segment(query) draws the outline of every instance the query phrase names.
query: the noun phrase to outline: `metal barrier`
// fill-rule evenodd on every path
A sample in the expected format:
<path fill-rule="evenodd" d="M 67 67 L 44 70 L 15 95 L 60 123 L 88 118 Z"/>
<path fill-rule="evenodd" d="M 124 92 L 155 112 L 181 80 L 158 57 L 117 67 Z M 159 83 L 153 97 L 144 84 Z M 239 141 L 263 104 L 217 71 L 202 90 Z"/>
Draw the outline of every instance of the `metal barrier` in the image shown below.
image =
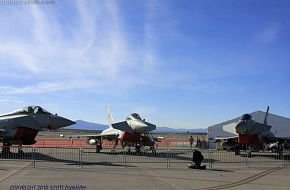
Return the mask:
<path fill-rule="evenodd" d="M 170 148 L 158 149 L 156 153 L 149 151 L 138 152 L 132 151 L 126 151 L 122 149 L 117 149 L 113 151 L 109 149 L 103 149 L 100 153 L 96 153 L 96 148 L 84 148 L 62 147 L 23 147 L 23 154 L 18 154 L 18 147 L 10 147 L 10 153 L 1 151 L 0 160 L 19 160 L 29 162 L 31 162 L 32 167 L 73 168 L 74 167 L 79 168 L 114 168 L 118 167 L 123 168 L 135 168 L 139 167 L 148 168 L 186 168 L 188 164 L 192 162 L 192 158 L 193 150 L 181 148 L 182 149 L 174 149 Z M 274 167 L 286 165 L 290 159 L 290 152 L 284 151 L 283 153 L 279 154 L 271 152 L 252 152 L 250 159 L 248 156 L 248 152 L 242 152 L 237 156 L 234 152 L 229 152 L 221 150 L 198 149 L 204 157 L 202 164 L 206 165 L 209 168 L 230 168 L 253 167 Z"/>

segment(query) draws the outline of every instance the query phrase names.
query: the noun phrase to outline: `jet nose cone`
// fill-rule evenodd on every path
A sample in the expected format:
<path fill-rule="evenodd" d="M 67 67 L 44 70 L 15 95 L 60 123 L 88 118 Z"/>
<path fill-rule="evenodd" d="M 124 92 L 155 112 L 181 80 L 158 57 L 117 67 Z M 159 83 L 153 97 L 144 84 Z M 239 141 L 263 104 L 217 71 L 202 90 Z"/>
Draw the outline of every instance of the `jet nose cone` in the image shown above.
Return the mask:
<path fill-rule="evenodd" d="M 50 127 L 54 129 L 56 129 L 64 127 L 75 124 L 75 122 L 65 118 L 59 116 L 55 116 L 55 115 L 51 117 L 50 118 Z"/>
<path fill-rule="evenodd" d="M 135 125 L 136 127 L 136 131 L 141 132 L 148 132 L 156 129 L 156 126 L 147 122 L 143 121 L 137 121 Z"/>
<path fill-rule="evenodd" d="M 141 121 L 136 121 L 135 123 L 136 127 L 141 129 L 144 128 L 148 127 L 148 126 L 145 122 Z"/>

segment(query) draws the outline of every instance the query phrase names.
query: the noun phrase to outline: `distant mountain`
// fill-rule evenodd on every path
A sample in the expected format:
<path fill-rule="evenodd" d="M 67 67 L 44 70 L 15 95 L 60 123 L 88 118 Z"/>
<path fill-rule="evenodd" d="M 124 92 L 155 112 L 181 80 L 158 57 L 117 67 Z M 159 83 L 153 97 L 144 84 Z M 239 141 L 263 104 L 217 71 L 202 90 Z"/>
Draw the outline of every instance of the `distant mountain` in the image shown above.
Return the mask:
<path fill-rule="evenodd" d="M 90 130 L 102 131 L 108 128 L 108 125 L 105 125 L 96 123 L 88 122 L 81 120 L 75 120 L 76 124 L 66 127 L 65 129 L 73 129 Z"/>
<path fill-rule="evenodd" d="M 208 131 L 208 129 L 207 128 L 191 129 L 181 128 L 175 129 L 177 128 L 161 127 L 157 127 L 156 132 L 171 133 L 207 133 Z"/>
<path fill-rule="evenodd" d="M 74 129 L 87 130 L 91 130 L 102 131 L 108 128 L 108 125 L 100 124 L 96 123 L 88 122 L 81 120 L 75 120 L 76 124 L 67 127 L 64 129 Z M 200 128 L 198 129 L 192 129 L 180 128 L 178 129 L 166 127 L 156 127 L 158 128 L 154 131 L 156 132 L 167 133 L 207 133 L 207 129 Z"/>

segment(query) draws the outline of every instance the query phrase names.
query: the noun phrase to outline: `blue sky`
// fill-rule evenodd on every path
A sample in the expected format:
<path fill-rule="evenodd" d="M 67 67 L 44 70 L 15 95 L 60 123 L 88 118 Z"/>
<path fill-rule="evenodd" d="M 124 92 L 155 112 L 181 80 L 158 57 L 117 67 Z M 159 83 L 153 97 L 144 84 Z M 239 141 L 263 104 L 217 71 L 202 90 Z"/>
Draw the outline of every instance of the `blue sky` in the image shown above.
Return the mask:
<path fill-rule="evenodd" d="M 160 127 L 187 128 L 203 128 L 238 116 L 245 112 L 264 110 L 270 104 L 270 112 L 290 118 L 290 75 L 290 21 L 290 1 L 254 0 L 219 0 L 182 0 L 136 1 L 130 0 L 108 1 L 65 1 L 55 0 L 53 4 L 36 4 L 0 5 L 0 112 L 4 113 L 28 105 L 40 105 L 48 110 L 73 119 L 81 119 L 92 122 L 107 123 L 107 105 L 110 105 L 115 120 L 120 121 L 132 112 L 138 112 L 143 117 Z"/>

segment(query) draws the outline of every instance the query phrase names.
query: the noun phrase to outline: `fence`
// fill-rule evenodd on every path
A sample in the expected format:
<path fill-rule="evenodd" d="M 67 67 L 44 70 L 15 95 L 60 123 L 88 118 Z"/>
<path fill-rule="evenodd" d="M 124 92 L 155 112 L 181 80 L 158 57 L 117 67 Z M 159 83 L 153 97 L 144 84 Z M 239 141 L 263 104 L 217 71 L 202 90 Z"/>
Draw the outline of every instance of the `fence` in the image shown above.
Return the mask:
<path fill-rule="evenodd" d="M 146 168 L 186 168 L 187 164 L 191 163 L 193 150 L 189 149 L 182 149 L 172 148 L 158 149 L 155 154 L 149 151 L 140 152 L 140 153 L 126 151 L 119 149 L 112 151 L 109 149 L 103 149 L 101 153 L 96 153 L 95 148 L 60 147 L 23 147 L 23 154 L 18 154 L 18 147 L 11 147 L 10 149 L 11 153 L 6 153 L 2 152 L 0 155 L 0 160 L 20 160 L 26 162 L 31 162 L 32 167 L 72 168 L 72 167 L 93 169 L 100 168 L 114 168 L 118 167 L 123 168 L 135 168 L 139 167 Z M 207 168 L 230 168 L 253 167 L 273 167 L 282 166 L 288 163 L 290 159 L 290 152 L 286 151 L 279 155 L 277 153 L 267 152 L 253 152 L 251 158 L 248 158 L 247 152 L 241 152 L 239 156 L 232 152 L 211 150 L 205 149 L 199 149 L 204 157 L 203 164 L 207 166 Z"/>

